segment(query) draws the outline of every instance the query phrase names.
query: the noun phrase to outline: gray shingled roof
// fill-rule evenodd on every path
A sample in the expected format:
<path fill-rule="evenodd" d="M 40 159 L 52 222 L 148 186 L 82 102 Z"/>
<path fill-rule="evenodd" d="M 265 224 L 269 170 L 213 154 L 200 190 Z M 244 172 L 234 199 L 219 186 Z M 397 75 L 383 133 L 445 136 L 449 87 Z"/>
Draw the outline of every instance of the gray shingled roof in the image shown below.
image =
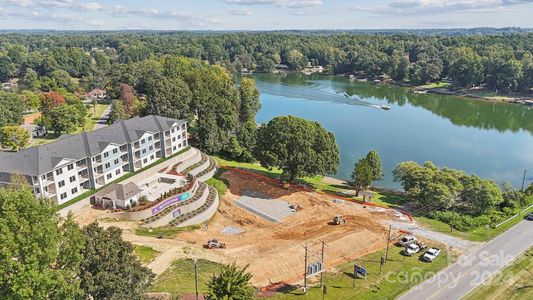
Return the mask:
<path fill-rule="evenodd" d="M 180 126 L 187 121 L 157 116 L 150 115 L 140 118 L 137 117 L 126 120 L 120 120 L 109 126 L 101 128 L 91 132 L 85 132 L 74 135 L 66 135 L 54 142 L 39 146 L 24 149 L 18 152 L 0 152 L 0 172 L 13 173 L 27 175 L 40 175 L 48 172 L 54 169 L 57 164 L 64 158 L 76 161 L 83 158 L 97 155 L 111 143 L 120 145 L 137 141 L 146 131 L 153 132 L 168 130 L 176 121 Z"/>
<path fill-rule="evenodd" d="M 95 194 L 95 197 L 105 197 L 109 198 L 113 200 L 126 200 L 142 192 L 142 190 L 135 183 L 131 182 L 126 184 L 113 184 L 103 189 Z"/>

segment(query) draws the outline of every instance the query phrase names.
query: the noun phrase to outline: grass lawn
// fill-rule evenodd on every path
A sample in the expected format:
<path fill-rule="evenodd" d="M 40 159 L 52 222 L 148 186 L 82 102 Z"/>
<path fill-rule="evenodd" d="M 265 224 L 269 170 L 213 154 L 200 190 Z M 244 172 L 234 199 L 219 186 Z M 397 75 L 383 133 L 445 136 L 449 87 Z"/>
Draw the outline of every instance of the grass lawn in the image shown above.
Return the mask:
<path fill-rule="evenodd" d="M 447 87 L 451 85 L 451 83 L 445 82 L 436 82 L 432 83 L 425 85 L 418 86 L 418 88 L 426 89 L 439 88 L 443 88 Z"/>
<path fill-rule="evenodd" d="M 88 109 L 88 113 L 86 119 L 86 124 L 85 128 L 90 131 L 93 130 L 96 123 L 101 117 L 105 110 L 109 105 L 107 104 L 96 104 L 95 110 L 92 106 Z M 80 128 L 77 133 L 83 131 L 83 128 Z"/>
<path fill-rule="evenodd" d="M 468 300 L 483 299 L 515 299 L 520 300 L 533 299 L 533 286 L 532 282 L 533 274 L 533 248 L 531 248 L 520 256 L 510 265 L 492 277 L 488 279 L 486 283 L 480 286 L 464 298 Z"/>
<path fill-rule="evenodd" d="M 513 219 L 502 225 L 496 228 L 486 227 L 481 227 L 468 232 L 461 232 L 454 229 L 453 232 L 450 232 L 450 226 L 443 222 L 436 220 L 424 217 L 415 217 L 415 220 L 420 224 L 431 230 L 446 233 L 454 236 L 473 241 L 487 241 L 502 233 L 518 223 L 523 220 L 528 213 L 533 212 L 533 207 Z"/>
<path fill-rule="evenodd" d="M 191 225 L 193 226 L 181 227 L 177 227 L 165 226 L 153 228 L 144 228 L 140 227 L 135 229 L 135 234 L 137 235 L 153 237 L 171 238 L 175 237 L 178 233 L 186 231 L 190 231 L 195 230 L 201 227 L 198 225 Z"/>
<path fill-rule="evenodd" d="M 448 253 L 443 252 L 433 263 L 429 263 L 421 261 L 418 254 L 412 257 L 405 257 L 399 253 L 403 248 L 392 246 L 389 253 L 389 260 L 383 267 L 381 276 L 379 271 L 380 267 L 379 261 L 385 251 L 378 251 L 364 256 L 354 261 L 343 264 L 337 267 L 335 272 L 324 272 L 324 282 L 327 287 L 327 292 L 326 299 L 393 299 L 420 282 L 422 278 L 428 278 L 448 265 Z M 319 287 L 313 287 L 308 290 L 307 296 L 303 294 L 301 289 L 280 293 L 272 299 L 322 299 L 321 290 Z M 353 263 L 366 268 L 369 273 L 366 279 L 353 279 Z"/>
<path fill-rule="evenodd" d="M 134 252 L 135 254 L 143 264 L 147 264 L 154 260 L 159 254 L 160 252 L 150 247 L 141 245 L 134 245 Z"/>
<path fill-rule="evenodd" d="M 384 206 L 391 208 L 395 208 L 400 206 L 407 202 L 407 200 L 403 197 L 402 196 L 387 192 L 375 192 L 375 196 L 372 198 L 371 202 Z"/>
<path fill-rule="evenodd" d="M 213 186 L 217 191 L 220 197 L 222 197 L 226 192 L 228 188 L 228 184 L 226 180 L 220 178 L 221 174 L 226 170 L 220 169 L 219 169 L 215 175 L 211 178 L 206 181 L 207 184 Z"/>
<path fill-rule="evenodd" d="M 427 263 L 420 260 L 419 256 L 405 257 L 400 254 L 401 248 L 392 246 L 389 255 L 389 261 L 383 266 L 382 275 L 379 274 L 379 262 L 384 250 L 368 254 L 354 261 L 340 265 L 333 272 L 324 272 L 324 281 L 329 290 L 326 299 L 392 299 L 418 283 L 420 279 L 435 273 L 447 266 L 448 262 L 448 254 L 444 252 L 432 263 Z M 168 292 L 174 295 L 194 293 L 194 268 L 192 260 L 181 259 L 174 262 L 172 266 L 156 279 L 151 291 L 156 292 Z M 302 290 L 296 288 L 277 293 L 274 297 L 267 299 L 322 299 L 320 289 L 316 286 L 309 289 L 307 295 L 302 295 Z M 219 264 L 199 259 L 199 290 L 201 294 L 206 291 L 206 283 L 211 275 L 218 271 Z M 352 276 L 354 263 L 365 267 L 369 273 L 367 279 L 355 279 L 355 288 L 351 288 L 354 281 Z M 320 277 L 316 276 L 310 280 L 315 281 Z"/>
<path fill-rule="evenodd" d="M 157 277 L 154 284 L 151 289 L 151 292 L 168 292 L 174 295 L 185 294 L 191 294 L 195 293 L 194 272 L 194 262 L 190 259 L 180 259 L 175 261 L 174 261 L 170 268 Z M 210 261 L 200 259 L 198 262 L 198 286 L 200 294 L 208 292 L 207 291 L 206 283 L 209 281 L 211 274 L 216 273 L 219 269 L 220 265 Z"/>

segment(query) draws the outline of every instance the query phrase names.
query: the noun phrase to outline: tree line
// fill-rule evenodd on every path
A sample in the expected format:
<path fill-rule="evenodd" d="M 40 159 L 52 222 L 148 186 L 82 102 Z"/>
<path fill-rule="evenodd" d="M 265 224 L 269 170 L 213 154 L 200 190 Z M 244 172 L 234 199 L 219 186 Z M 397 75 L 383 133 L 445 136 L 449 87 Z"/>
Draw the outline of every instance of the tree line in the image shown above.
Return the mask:
<path fill-rule="evenodd" d="M 309 65 L 323 65 L 330 73 L 362 73 L 370 77 L 384 74 L 396 81 L 407 81 L 417 84 L 421 84 L 450 78 L 456 87 L 467 87 L 483 84 L 497 92 L 528 91 L 533 85 L 533 33 L 521 33 L 501 35 L 421 35 L 400 33 L 387 35 L 352 33 L 332 33 L 314 34 L 303 32 L 211 33 L 138 33 L 68 34 L 49 35 L 45 34 L 6 34 L 0 36 L 0 81 L 13 77 L 26 78 L 30 82 L 39 77 L 38 87 L 49 91 L 59 85 L 74 89 L 77 83 L 66 81 L 66 74 L 76 78 L 85 78 L 93 86 L 105 86 L 105 75 L 109 68 L 115 68 L 119 64 L 127 64 L 165 55 L 175 55 L 198 59 L 223 66 L 235 74 L 243 69 L 271 72 L 280 64 L 285 64 L 292 70 L 300 70 Z"/>

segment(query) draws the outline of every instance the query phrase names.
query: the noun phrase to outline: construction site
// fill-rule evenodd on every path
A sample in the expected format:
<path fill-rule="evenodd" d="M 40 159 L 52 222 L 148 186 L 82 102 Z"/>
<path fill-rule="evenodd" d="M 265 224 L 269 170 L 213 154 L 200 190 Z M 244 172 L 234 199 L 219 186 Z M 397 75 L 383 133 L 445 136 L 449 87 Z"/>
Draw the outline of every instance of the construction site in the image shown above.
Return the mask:
<path fill-rule="evenodd" d="M 385 247 L 387 242 L 388 230 L 387 220 L 406 219 L 403 215 L 393 210 L 363 205 L 334 198 L 330 196 L 310 191 L 306 191 L 292 187 L 285 188 L 278 184 L 266 181 L 234 171 L 226 171 L 220 177 L 228 183 L 229 189 L 222 199 L 218 212 L 204 229 L 179 234 L 176 239 L 188 242 L 199 247 L 210 238 L 215 238 L 225 244 L 225 249 L 210 250 L 212 255 L 217 256 L 219 261 L 228 263 L 233 261 L 242 266 L 249 265 L 248 269 L 253 275 L 252 283 L 257 286 L 265 286 L 280 282 L 291 282 L 300 281 L 304 272 L 305 246 L 308 250 L 308 262 L 321 261 L 321 242 L 325 243 L 324 260 L 325 268 L 330 268 L 340 263 Z M 335 225 L 334 220 L 338 215 L 343 220 Z"/>

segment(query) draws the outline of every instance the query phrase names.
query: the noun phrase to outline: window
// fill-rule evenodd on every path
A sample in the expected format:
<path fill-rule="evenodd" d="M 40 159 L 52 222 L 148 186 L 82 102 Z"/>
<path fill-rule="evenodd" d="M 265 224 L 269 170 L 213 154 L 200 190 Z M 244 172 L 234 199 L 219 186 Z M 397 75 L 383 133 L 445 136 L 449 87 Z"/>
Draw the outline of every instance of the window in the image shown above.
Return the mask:
<path fill-rule="evenodd" d="M 180 139 L 181 137 L 181 135 L 179 135 L 178 134 L 177 139 Z"/>
<path fill-rule="evenodd" d="M 75 176 L 71 176 L 69 179 L 69 180 L 71 183 L 75 181 L 76 179 L 76 177 Z"/>
<path fill-rule="evenodd" d="M 152 161 L 154 159 L 154 155 L 151 155 L 150 158 Z"/>
<path fill-rule="evenodd" d="M 65 186 L 65 183 L 63 179 L 62 181 L 58 182 L 58 185 L 61 189 L 61 187 Z"/>
<path fill-rule="evenodd" d="M 114 164 L 118 164 L 119 163 L 119 159 L 115 159 L 114 162 Z"/>
<path fill-rule="evenodd" d="M 67 167 L 67 171 L 68 169 L 69 171 L 73 169 L 74 169 L 74 168 L 73 164 L 69 164 Z"/>
<path fill-rule="evenodd" d="M 110 167 L 110 163 L 106 163 L 105 166 L 105 168 L 109 168 Z"/>
<path fill-rule="evenodd" d="M 185 130 L 185 126 L 187 125 L 183 124 L 181 126 L 182 131 L 183 130 Z"/>
<path fill-rule="evenodd" d="M 112 178 L 112 174 L 107 174 L 106 177 L 107 179 L 111 179 Z"/>
<path fill-rule="evenodd" d="M 172 140 L 174 143 L 176 141 L 176 137 L 173 137 Z"/>
<path fill-rule="evenodd" d="M 120 168 L 119 170 L 118 168 L 115 172 L 116 175 L 119 175 L 121 172 Z"/>
<path fill-rule="evenodd" d="M 40 189 L 38 188 L 35 189 L 36 193 L 40 194 L 38 193 L 40 193 Z"/>
<path fill-rule="evenodd" d="M 58 175 L 62 174 L 62 169 L 61 168 L 56 170 L 56 175 Z"/>
<path fill-rule="evenodd" d="M 142 154 L 145 154 L 146 153 L 146 149 L 143 149 L 142 152 Z"/>
<path fill-rule="evenodd" d="M 144 144 L 145 143 L 145 139 L 142 139 L 141 142 L 141 144 Z"/>
<path fill-rule="evenodd" d="M 118 153 L 118 149 L 116 148 L 112 150 L 112 152 L 113 154 L 117 154 Z"/>
<path fill-rule="evenodd" d="M 175 128 L 172 128 L 171 131 L 173 134 L 175 132 Z"/>
<path fill-rule="evenodd" d="M 65 199 L 67 197 L 67 193 L 62 193 L 60 196 L 61 200 Z"/>
<path fill-rule="evenodd" d="M 76 194 L 78 192 L 78 188 L 76 187 L 72 189 L 71 192 L 72 194 Z"/>
<path fill-rule="evenodd" d="M 148 141 L 152 141 L 152 136 L 150 136 L 149 138 L 148 136 Z"/>
<path fill-rule="evenodd" d="M 42 175 L 42 180 L 46 180 L 46 175 Z"/>
<path fill-rule="evenodd" d="M 153 150 L 153 146 L 150 146 L 149 149 L 149 151 L 152 151 Z"/>
<path fill-rule="evenodd" d="M 184 140 L 183 143 L 184 148 L 187 144 L 187 140 Z"/>
<path fill-rule="evenodd" d="M 145 157 L 143 160 L 143 163 L 147 163 L 147 159 Z"/>
<path fill-rule="evenodd" d="M 176 146 L 173 146 L 173 150 L 175 151 L 176 150 Z"/>
<path fill-rule="evenodd" d="M 110 155 L 108 154 L 110 153 L 106 152 L 103 154 L 104 158 L 106 158 Z"/>

